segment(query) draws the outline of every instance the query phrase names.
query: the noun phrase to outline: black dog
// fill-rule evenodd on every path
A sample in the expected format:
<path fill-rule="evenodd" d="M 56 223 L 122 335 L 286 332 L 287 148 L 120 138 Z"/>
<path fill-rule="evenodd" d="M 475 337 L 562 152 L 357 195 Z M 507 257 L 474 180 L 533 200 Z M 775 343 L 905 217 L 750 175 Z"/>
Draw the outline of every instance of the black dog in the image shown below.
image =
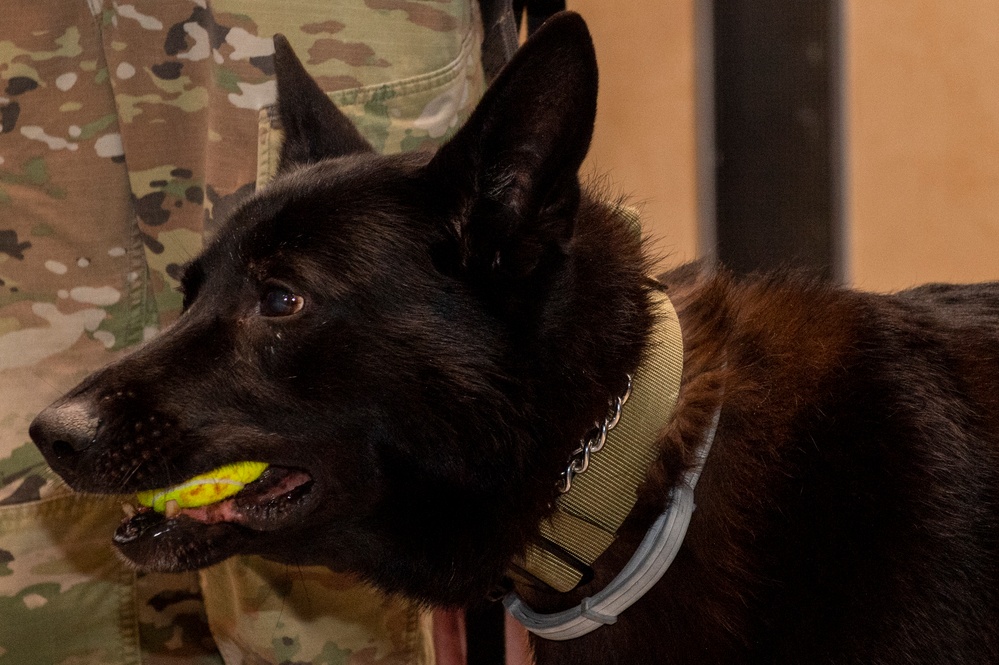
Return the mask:
<path fill-rule="evenodd" d="M 590 142 L 596 100 L 597 64 L 581 18 L 566 13 L 549 22 L 502 73 L 470 120 L 436 155 L 377 156 L 307 76 L 283 39 L 276 40 L 280 115 L 286 134 L 279 178 L 240 207 L 184 276 L 185 312 L 176 325 L 136 353 L 94 375 L 36 419 L 31 434 L 55 470 L 80 492 L 119 493 L 161 487 L 235 460 L 269 461 L 269 472 L 231 500 L 169 517 L 146 510 L 125 521 L 115 536 L 122 555 L 142 568 L 173 571 L 204 567 L 239 552 L 357 572 L 380 587 L 434 604 L 473 603 L 510 580 L 524 602 L 542 612 L 565 610 L 612 583 L 660 513 L 689 515 L 689 489 L 707 452 L 687 538 L 662 578 L 609 626 L 569 641 L 533 640 L 538 663 L 997 663 L 999 653 L 999 285 L 931 286 L 891 296 L 860 294 L 780 276 L 741 280 L 689 265 L 650 281 L 639 238 L 619 210 L 581 188 L 576 175 Z M 588 438 L 594 422 L 609 421 L 607 401 L 626 395 L 631 374 L 635 386 L 618 425 L 651 431 L 636 483 L 597 495 L 597 510 L 637 490 L 637 503 L 593 559 L 550 534 L 566 508 L 624 443 Z M 655 331 L 673 319 L 658 293 L 666 292 L 677 310 L 685 350 L 663 366 L 683 381 L 678 392 L 650 399 L 648 360 L 668 346 Z M 628 409 L 643 400 L 677 412 L 661 423 Z M 577 612 L 593 624 L 615 620 L 599 603 Z M 541 559 L 564 564 L 561 574 L 534 565 Z"/>

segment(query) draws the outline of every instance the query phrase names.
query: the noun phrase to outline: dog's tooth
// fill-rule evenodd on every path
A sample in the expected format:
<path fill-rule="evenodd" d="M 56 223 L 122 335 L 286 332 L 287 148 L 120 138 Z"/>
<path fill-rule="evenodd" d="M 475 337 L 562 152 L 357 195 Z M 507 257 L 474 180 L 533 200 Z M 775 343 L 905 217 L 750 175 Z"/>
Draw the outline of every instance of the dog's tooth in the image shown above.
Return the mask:
<path fill-rule="evenodd" d="M 124 502 L 121 506 L 125 516 L 130 519 L 136 515 L 138 511 L 135 506 L 128 502 Z"/>
<path fill-rule="evenodd" d="M 181 511 L 181 509 L 177 500 L 168 500 L 165 505 L 164 513 L 167 519 L 171 519 L 179 515 Z"/>

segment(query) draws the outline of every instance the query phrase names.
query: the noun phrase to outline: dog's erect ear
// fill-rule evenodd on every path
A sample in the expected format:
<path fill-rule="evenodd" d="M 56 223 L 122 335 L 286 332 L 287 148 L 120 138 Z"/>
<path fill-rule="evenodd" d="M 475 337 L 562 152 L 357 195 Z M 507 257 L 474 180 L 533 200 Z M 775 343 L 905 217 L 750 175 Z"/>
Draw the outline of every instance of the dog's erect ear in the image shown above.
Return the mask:
<path fill-rule="evenodd" d="M 463 271 L 498 273 L 515 278 L 529 274 L 548 257 L 560 255 L 572 235 L 574 215 L 579 203 L 578 171 L 588 150 L 596 113 L 597 67 L 593 45 L 584 20 L 577 14 L 565 11 L 548 20 L 517 53 L 488 90 L 467 123 L 440 149 L 427 168 L 433 182 L 441 189 L 458 237 L 455 260 Z"/>
<path fill-rule="evenodd" d="M 285 137 L 280 156 L 279 171 L 285 171 L 296 165 L 319 162 L 324 159 L 362 152 L 372 152 L 373 148 L 360 134 L 353 124 L 333 103 L 306 71 L 285 37 L 279 34 L 274 36 L 275 53 L 274 58 L 277 83 L 278 111 Z"/>

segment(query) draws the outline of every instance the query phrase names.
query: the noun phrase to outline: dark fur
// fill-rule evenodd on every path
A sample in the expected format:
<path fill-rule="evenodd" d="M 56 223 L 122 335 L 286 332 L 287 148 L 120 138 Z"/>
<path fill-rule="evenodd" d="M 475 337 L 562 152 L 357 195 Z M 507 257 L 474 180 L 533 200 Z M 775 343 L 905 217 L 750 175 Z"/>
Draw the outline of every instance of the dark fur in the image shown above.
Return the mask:
<path fill-rule="evenodd" d="M 580 190 L 576 174 L 589 143 L 596 98 L 596 66 L 588 34 L 577 15 L 552 20 L 501 75 L 467 125 L 436 155 L 376 156 L 318 90 L 280 39 L 277 60 L 281 114 L 288 135 L 279 178 L 238 210 L 184 277 L 188 309 L 175 326 L 134 354 L 94 375 L 37 419 L 31 433 L 54 467 L 73 487 L 86 492 L 128 492 L 165 484 L 237 459 L 257 459 L 310 472 L 314 485 L 303 505 L 277 515 L 273 531 L 176 518 L 165 534 L 122 551 L 140 566 L 165 570 L 193 569 L 242 552 L 355 572 L 382 587 L 433 604 L 472 603 L 494 588 L 552 507 L 558 474 L 582 434 L 636 366 L 651 326 L 647 264 L 635 233 L 594 196 Z M 595 581 L 565 596 L 529 586 L 518 590 L 539 609 L 561 609 L 596 591 L 618 571 L 684 471 L 720 399 L 724 401 L 717 438 L 696 493 L 698 505 L 684 547 L 662 581 L 613 625 L 568 643 L 534 641 L 538 663 L 996 663 L 999 655 L 999 284 L 925 287 L 895 295 L 860 294 L 788 277 L 735 278 L 691 265 L 662 277 L 682 320 L 686 356 L 678 415 L 662 435 L 662 454 L 616 544 L 595 563 Z M 263 317 L 257 305 L 277 284 L 305 297 L 303 311 L 287 317 Z"/>

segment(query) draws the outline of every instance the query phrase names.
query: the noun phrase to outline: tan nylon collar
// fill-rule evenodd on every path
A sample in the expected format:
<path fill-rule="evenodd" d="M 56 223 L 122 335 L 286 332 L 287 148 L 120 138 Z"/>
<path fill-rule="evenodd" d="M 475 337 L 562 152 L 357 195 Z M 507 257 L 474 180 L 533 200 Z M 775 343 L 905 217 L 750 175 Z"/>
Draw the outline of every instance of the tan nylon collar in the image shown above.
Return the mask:
<path fill-rule="evenodd" d="M 655 291 L 652 295 L 656 321 L 647 351 L 633 378 L 631 396 L 623 406 L 619 423 L 608 435 L 603 450 L 591 457 L 587 471 L 573 478 L 570 490 L 559 497 L 555 514 L 541 525 L 541 542 L 529 546 L 518 567 L 561 593 L 572 590 L 583 580 L 584 572 L 579 567 L 589 567 L 614 541 L 617 531 L 637 501 L 637 491 L 660 452 L 658 447 L 661 430 L 672 419 L 678 398 L 683 360 L 683 343 L 677 314 L 665 293 Z"/>

